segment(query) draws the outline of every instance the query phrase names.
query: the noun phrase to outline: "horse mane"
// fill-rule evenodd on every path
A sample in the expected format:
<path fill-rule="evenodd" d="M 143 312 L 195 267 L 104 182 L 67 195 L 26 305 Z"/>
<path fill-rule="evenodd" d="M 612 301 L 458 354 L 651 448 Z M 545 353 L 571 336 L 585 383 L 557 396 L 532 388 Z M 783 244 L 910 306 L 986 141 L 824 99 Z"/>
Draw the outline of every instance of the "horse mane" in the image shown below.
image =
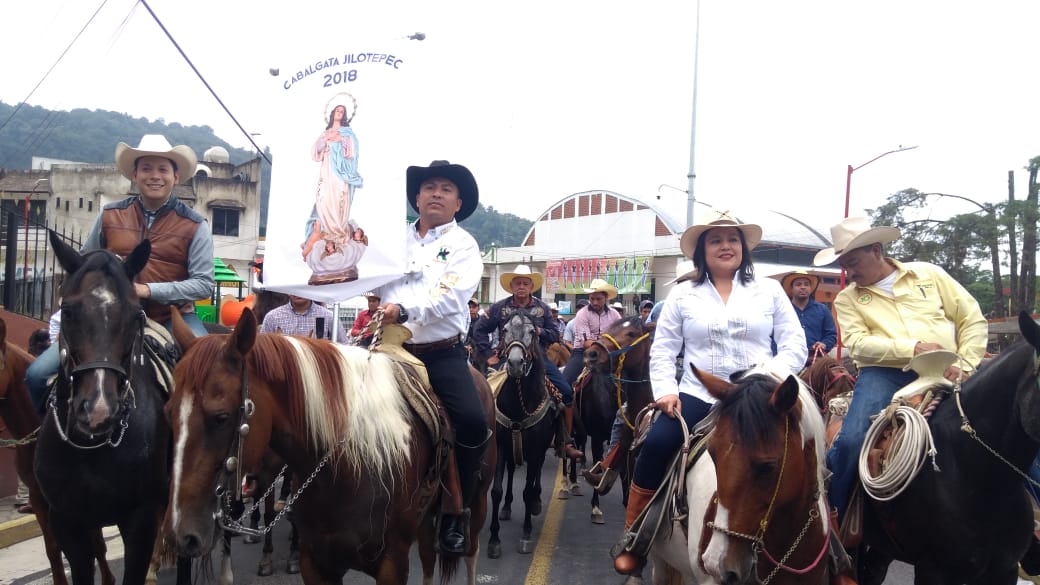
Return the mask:
<path fill-rule="evenodd" d="M 116 255 L 106 250 L 93 250 L 83 254 L 83 263 L 78 270 L 68 275 L 61 289 L 63 296 L 74 290 L 81 290 L 82 282 L 88 273 L 97 271 L 106 275 L 112 280 L 117 292 L 122 300 L 130 297 L 132 290 L 132 284 L 131 279 L 127 277 L 122 264 Z"/>
<path fill-rule="evenodd" d="M 411 434 L 410 411 L 399 384 L 399 368 L 389 355 L 361 348 L 278 334 L 258 334 L 254 346 L 247 356 L 250 373 L 274 385 L 284 385 L 288 409 L 287 415 L 292 425 L 306 433 L 312 446 L 319 452 L 334 451 L 356 463 L 358 471 L 365 469 L 381 477 L 392 477 L 400 472 L 410 460 Z M 201 387 L 212 367 L 224 354 L 225 336 L 206 336 L 199 339 L 191 355 L 200 362 L 189 368 L 184 368 L 186 387 Z"/>
<path fill-rule="evenodd" d="M 740 441 L 752 449 L 760 448 L 768 441 L 773 423 L 773 411 L 769 406 L 769 399 L 776 386 L 785 379 L 776 373 L 760 366 L 743 373 L 736 382 L 737 388 L 718 401 L 712 410 L 713 418 L 725 415 L 733 420 Z M 799 386 L 800 411 L 798 420 L 803 450 L 809 440 L 813 440 L 817 461 L 817 478 L 822 486 L 826 452 L 824 421 L 811 390 L 803 380 L 796 376 Z"/>

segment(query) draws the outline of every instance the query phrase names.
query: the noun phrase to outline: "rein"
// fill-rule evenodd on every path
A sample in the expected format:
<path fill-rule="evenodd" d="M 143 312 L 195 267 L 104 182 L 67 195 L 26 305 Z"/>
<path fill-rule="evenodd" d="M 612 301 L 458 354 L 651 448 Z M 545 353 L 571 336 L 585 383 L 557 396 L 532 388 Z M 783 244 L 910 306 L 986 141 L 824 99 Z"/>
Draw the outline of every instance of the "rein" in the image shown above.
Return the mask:
<path fill-rule="evenodd" d="M 981 438 L 970 422 L 963 408 L 961 401 L 961 393 L 962 385 L 959 379 L 955 384 L 953 390 L 955 400 L 961 419 L 961 423 L 960 430 L 966 433 L 999 460 L 1007 465 L 1008 467 L 1035 487 L 1040 488 L 1040 484 L 1004 457 Z M 1036 356 L 1034 359 L 1033 375 L 1037 388 L 1040 389 L 1040 356 Z"/>
<path fill-rule="evenodd" d="M 62 441 L 71 446 L 83 450 L 90 450 L 108 446 L 116 449 L 121 443 L 127 430 L 130 413 L 136 409 L 136 397 L 131 381 L 132 371 L 135 363 L 143 367 L 146 362 L 143 343 L 145 318 L 143 309 L 140 313 L 139 325 L 132 342 L 129 373 L 121 364 L 106 359 L 94 360 L 77 364 L 68 349 L 69 343 L 64 330 L 59 332 L 61 370 L 65 373 L 66 382 L 69 388 L 69 395 L 66 409 L 71 409 L 74 398 L 75 376 L 80 373 L 101 370 L 112 371 L 122 378 L 123 384 L 118 394 L 122 397 L 117 404 L 121 412 L 119 436 L 113 441 L 113 430 L 108 431 L 104 442 L 93 445 L 85 445 L 77 443 L 69 437 L 72 422 L 68 420 L 62 425 L 57 408 L 57 392 L 52 392 L 48 400 L 48 410 L 54 418 L 57 430 Z"/>
<path fill-rule="evenodd" d="M 616 393 L 616 400 L 620 414 L 626 426 L 631 430 L 635 430 L 635 426 L 628 418 L 623 407 L 623 393 L 622 386 L 623 382 L 638 383 L 648 382 L 648 379 L 640 380 L 630 380 L 622 378 L 622 372 L 627 353 L 645 340 L 650 339 L 650 333 L 645 333 L 627 346 L 622 346 L 614 337 L 609 334 L 604 333 L 601 337 L 609 340 L 617 348 L 614 350 L 609 350 L 603 342 L 598 339 L 592 343 L 600 346 L 607 354 L 610 361 L 617 357 L 617 364 L 611 376 L 615 383 Z"/>
<path fill-rule="evenodd" d="M 803 538 L 814 521 L 821 516 L 817 505 L 811 506 L 809 512 L 807 520 L 787 551 L 778 562 L 769 552 L 765 545 L 764 539 L 779 492 L 781 486 L 788 457 L 789 443 L 790 417 L 785 417 L 784 451 L 778 478 L 767 510 L 760 521 L 757 533 L 753 535 L 738 532 L 716 524 L 712 521 L 705 523 L 709 528 L 728 536 L 750 541 L 752 545 L 752 552 L 756 558 L 761 554 L 775 566 L 765 579 L 760 581 L 762 585 L 766 585 L 782 570 L 789 573 L 798 574 L 805 574 L 816 568 L 824 557 L 828 547 L 828 539 L 824 539 L 821 549 L 814 561 L 804 568 L 798 569 L 790 567 L 785 564 L 798 547 Z M 812 500 L 818 502 L 820 495 L 817 486 L 817 493 Z"/>

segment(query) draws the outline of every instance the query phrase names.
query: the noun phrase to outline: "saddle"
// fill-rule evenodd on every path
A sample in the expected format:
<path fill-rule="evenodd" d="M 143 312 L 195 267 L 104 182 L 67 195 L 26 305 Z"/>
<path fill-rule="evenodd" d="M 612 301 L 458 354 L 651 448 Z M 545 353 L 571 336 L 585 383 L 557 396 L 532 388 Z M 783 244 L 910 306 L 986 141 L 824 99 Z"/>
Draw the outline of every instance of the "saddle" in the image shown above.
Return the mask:
<path fill-rule="evenodd" d="M 919 376 L 895 393 L 889 406 L 876 416 L 867 434 L 867 439 L 861 447 L 861 458 L 866 457 L 868 470 L 872 479 L 884 475 L 890 464 L 907 450 L 920 446 L 899 440 L 905 427 L 894 419 L 900 408 L 908 407 L 921 414 L 924 419 L 928 418 L 942 396 L 939 392 L 954 389 L 954 384 L 944 377 L 945 371 L 960 359 L 956 353 L 948 350 L 938 350 L 917 354 L 902 371 L 915 371 Z M 858 545 L 862 537 L 862 523 L 863 503 L 866 493 L 861 479 L 854 486 L 839 532 L 844 545 L 851 548 Z M 915 477 L 915 473 L 905 480 L 908 484 Z"/>

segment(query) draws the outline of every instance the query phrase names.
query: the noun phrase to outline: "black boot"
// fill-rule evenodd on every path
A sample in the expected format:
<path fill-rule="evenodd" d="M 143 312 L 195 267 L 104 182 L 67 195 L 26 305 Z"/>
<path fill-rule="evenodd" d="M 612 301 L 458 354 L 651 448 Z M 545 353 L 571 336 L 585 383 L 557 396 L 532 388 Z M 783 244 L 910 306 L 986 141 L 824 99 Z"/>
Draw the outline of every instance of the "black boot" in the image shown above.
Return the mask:
<path fill-rule="evenodd" d="M 487 441 L 490 436 L 490 431 L 487 438 L 478 445 L 470 446 L 457 442 L 455 446 L 456 463 L 459 475 L 462 503 L 464 510 L 460 515 L 446 514 L 441 517 L 440 541 L 440 548 L 442 553 L 461 555 L 466 553 L 468 547 L 469 517 L 470 519 L 469 507 L 472 501 L 480 479 L 480 463 Z"/>
<path fill-rule="evenodd" d="M 1025 554 L 1021 560 L 1020 564 L 1024 572 L 1030 576 L 1035 576 L 1040 575 L 1040 542 L 1034 534 Z"/>

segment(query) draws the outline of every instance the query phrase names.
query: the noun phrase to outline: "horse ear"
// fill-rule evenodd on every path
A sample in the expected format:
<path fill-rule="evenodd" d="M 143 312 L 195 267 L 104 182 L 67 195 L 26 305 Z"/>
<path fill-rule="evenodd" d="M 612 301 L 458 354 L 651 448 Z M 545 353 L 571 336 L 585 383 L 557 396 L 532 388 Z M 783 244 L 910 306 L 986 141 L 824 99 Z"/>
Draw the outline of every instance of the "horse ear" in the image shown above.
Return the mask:
<path fill-rule="evenodd" d="M 693 374 L 705 387 L 711 395 L 717 399 L 721 399 L 736 387 L 733 383 L 727 381 L 706 372 L 700 370 L 691 363 L 690 367 Z"/>
<path fill-rule="evenodd" d="M 794 375 L 790 375 L 775 388 L 770 398 L 770 405 L 776 412 L 783 413 L 790 411 L 797 403 L 800 390 L 800 386 L 797 379 Z"/>
<path fill-rule="evenodd" d="M 76 272 L 83 263 L 83 257 L 79 252 L 69 245 L 53 230 L 48 230 L 51 246 L 59 263 L 68 274 L 72 274 Z"/>
<path fill-rule="evenodd" d="M 257 332 L 257 323 L 252 311 L 250 308 L 244 308 L 240 317 L 231 335 L 228 344 L 236 349 L 239 355 L 244 356 L 251 350 L 256 340 Z"/>
<path fill-rule="evenodd" d="M 1031 317 L 1026 311 L 1021 311 L 1019 317 L 1019 327 L 1023 337 L 1033 346 L 1035 350 L 1040 351 L 1040 326 Z"/>
<path fill-rule="evenodd" d="M 183 353 L 187 351 L 197 340 L 194 333 L 184 320 L 177 306 L 171 304 L 171 327 L 174 338 Z"/>
<path fill-rule="evenodd" d="M 133 280 L 134 277 L 143 269 L 147 262 L 150 255 L 151 247 L 150 240 L 146 239 L 137 245 L 123 261 L 124 269 L 129 279 Z"/>

